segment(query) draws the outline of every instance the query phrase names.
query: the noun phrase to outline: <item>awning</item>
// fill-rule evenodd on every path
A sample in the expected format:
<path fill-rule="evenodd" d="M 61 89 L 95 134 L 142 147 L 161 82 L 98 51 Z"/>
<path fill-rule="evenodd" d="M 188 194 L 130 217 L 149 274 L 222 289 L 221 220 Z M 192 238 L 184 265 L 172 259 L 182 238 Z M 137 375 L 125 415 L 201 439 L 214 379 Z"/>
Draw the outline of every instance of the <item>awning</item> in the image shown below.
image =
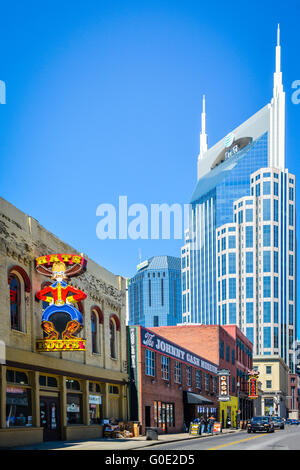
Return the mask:
<path fill-rule="evenodd" d="M 190 392 L 184 391 L 183 392 L 183 399 L 184 403 L 188 404 L 197 405 L 206 405 L 213 404 L 213 401 L 210 400 L 198 394 Z"/>

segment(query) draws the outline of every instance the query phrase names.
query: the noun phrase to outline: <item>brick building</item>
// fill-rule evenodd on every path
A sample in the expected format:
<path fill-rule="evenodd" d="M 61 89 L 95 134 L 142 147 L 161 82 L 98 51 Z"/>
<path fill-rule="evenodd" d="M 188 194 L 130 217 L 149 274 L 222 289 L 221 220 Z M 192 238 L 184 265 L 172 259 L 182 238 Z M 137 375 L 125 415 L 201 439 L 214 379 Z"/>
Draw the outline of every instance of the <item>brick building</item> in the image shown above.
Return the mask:
<path fill-rule="evenodd" d="M 228 416 L 233 426 L 236 426 L 236 422 L 238 411 L 240 410 L 239 419 L 243 421 L 251 417 L 253 413 L 253 404 L 251 400 L 247 398 L 248 394 L 247 374 L 249 369 L 252 369 L 252 344 L 236 325 L 218 326 L 220 325 L 181 325 L 166 327 L 150 328 L 157 333 L 183 347 L 188 348 L 196 354 L 217 364 L 218 369 L 226 369 L 230 371 L 230 388 L 229 386 L 230 398 L 228 401 L 220 401 L 218 408 L 219 410 L 218 419 L 224 427 Z"/>
<path fill-rule="evenodd" d="M 160 433 L 175 432 L 182 432 L 184 428 L 184 421 L 187 426 L 193 419 L 204 414 L 211 414 L 218 415 L 217 365 L 212 361 L 198 355 L 191 348 L 184 348 L 174 341 L 170 341 L 156 331 L 160 328 L 147 329 L 139 326 L 129 326 L 128 330 L 130 387 L 129 394 L 130 420 L 139 421 L 144 434 L 147 427 L 158 427 Z"/>
<path fill-rule="evenodd" d="M 37 352 L 36 341 L 42 339 L 41 318 L 45 307 L 43 302 L 37 299 L 36 294 L 49 279 L 36 272 L 34 265 L 35 258 L 42 255 L 58 253 L 79 253 L 44 228 L 35 220 L 0 197 L 0 343 L 2 344 L 0 362 L 0 446 L 13 446 L 30 444 L 48 440 L 66 440 L 101 437 L 103 433 L 102 419 L 117 418 L 127 420 L 127 388 L 126 309 L 126 281 L 103 268 L 87 257 L 87 271 L 73 281 L 74 287 L 81 289 L 88 295 L 79 307 L 84 317 L 84 324 L 81 334 L 86 341 L 86 351 Z"/>

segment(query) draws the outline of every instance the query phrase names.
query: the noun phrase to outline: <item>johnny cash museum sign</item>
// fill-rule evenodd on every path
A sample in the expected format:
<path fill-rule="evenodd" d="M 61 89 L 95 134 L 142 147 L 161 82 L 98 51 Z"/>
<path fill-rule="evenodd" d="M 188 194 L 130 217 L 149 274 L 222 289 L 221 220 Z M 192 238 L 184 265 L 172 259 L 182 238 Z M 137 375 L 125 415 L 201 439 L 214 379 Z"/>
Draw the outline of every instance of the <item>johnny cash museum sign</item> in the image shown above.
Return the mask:
<path fill-rule="evenodd" d="M 141 342 L 142 346 L 146 347 L 155 351 L 171 357 L 178 360 L 203 369 L 211 372 L 217 374 L 218 370 L 217 366 L 209 362 L 198 356 L 191 353 L 183 348 L 174 345 L 163 338 L 148 330 L 142 327 L 141 330 Z"/>

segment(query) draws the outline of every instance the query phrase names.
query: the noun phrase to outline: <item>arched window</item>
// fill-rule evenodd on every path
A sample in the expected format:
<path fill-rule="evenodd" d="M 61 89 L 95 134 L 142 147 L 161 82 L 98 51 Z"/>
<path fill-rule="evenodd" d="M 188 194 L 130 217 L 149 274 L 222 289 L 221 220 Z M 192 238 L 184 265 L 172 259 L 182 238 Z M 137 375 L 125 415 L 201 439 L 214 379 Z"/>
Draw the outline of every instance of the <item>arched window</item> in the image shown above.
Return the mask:
<path fill-rule="evenodd" d="M 21 331 L 21 283 L 19 279 L 16 274 L 11 274 L 9 279 L 10 299 L 10 309 L 11 327 L 12 329 Z"/>
<path fill-rule="evenodd" d="M 97 320 L 96 315 L 92 310 L 91 315 L 91 328 L 92 346 L 92 353 L 98 353 L 97 334 Z"/>
<path fill-rule="evenodd" d="M 95 305 L 91 307 L 91 331 L 92 349 L 92 353 L 100 354 L 101 352 L 101 339 L 102 335 L 101 324 L 103 324 L 103 320 L 104 320 L 103 314 L 100 308 L 96 305 Z"/>
<path fill-rule="evenodd" d="M 115 322 L 113 318 L 110 318 L 109 324 L 110 336 L 110 354 L 112 358 L 116 358 L 116 326 Z"/>
<path fill-rule="evenodd" d="M 20 266 L 16 265 L 10 268 L 8 272 L 8 280 L 10 299 L 10 312 L 11 326 L 12 330 L 25 331 L 26 326 L 25 323 L 26 311 L 25 313 L 26 305 L 25 298 L 26 294 L 31 293 L 31 283 L 28 275 L 24 269 Z"/>

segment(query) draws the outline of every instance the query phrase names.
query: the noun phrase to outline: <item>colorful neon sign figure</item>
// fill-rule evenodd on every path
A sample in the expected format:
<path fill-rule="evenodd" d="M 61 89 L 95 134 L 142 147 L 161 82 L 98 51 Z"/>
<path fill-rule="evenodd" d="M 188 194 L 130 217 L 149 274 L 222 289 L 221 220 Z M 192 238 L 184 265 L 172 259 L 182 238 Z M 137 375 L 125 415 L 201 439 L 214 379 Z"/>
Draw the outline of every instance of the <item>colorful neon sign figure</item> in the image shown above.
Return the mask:
<path fill-rule="evenodd" d="M 40 273 L 51 278 L 55 282 L 36 293 L 37 298 L 50 304 L 44 311 L 41 320 L 41 326 L 46 335 L 42 349 L 45 349 L 45 341 L 52 341 L 51 346 L 51 350 L 56 350 L 53 346 L 53 342 L 58 340 L 67 341 L 72 340 L 75 345 L 77 340 L 81 340 L 81 345 L 83 340 L 74 336 L 83 328 L 83 320 L 81 312 L 76 308 L 74 304 L 86 298 L 86 294 L 80 290 L 73 287 L 67 284 L 66 280 L 70 277 L 79 275 L 85 270 L 86 262 L 83 258 L 76 255 L 50 255 L 36 258 L 36 269 Z M 65 348 L 63 344 L 59 344 L 59 349 L 65 349 L 72 350 L 69 345 Z M 52 265 L 52 270 L 44 265 Z M 66 268 L 66 261 L 70 266 Z M 82 346 L 78 349 L 83 349 Z"/>

